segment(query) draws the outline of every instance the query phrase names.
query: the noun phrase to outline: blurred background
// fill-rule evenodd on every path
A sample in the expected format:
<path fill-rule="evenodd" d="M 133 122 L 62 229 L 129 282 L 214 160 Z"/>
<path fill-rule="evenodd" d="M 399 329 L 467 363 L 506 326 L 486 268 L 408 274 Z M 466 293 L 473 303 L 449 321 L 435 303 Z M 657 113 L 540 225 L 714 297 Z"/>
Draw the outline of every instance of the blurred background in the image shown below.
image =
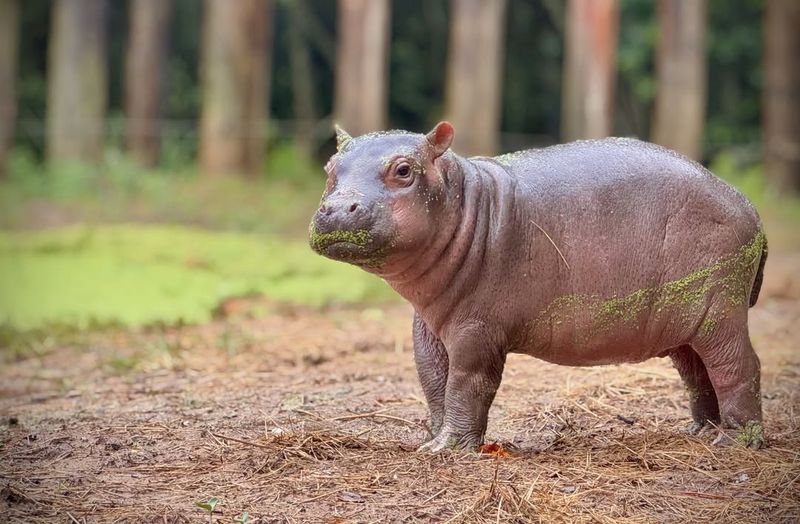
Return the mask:
<path fill-rule="evenodd" d="M 701 162 L 746 192 L 766 218 L 771 249 L 800 250 L 796 227 L 800 213 L 800 1 L 789 0 L 0 0 L 0 323 L 7 333 L 67 326 L 170 324 L 207 321 L 231 309 L 257 315 L 286 303 L 319 307 L 342 303 L 379 303 L 393 296 L 381 282 L 357 270 L 315 257 L 305 245 L 306 227 L 324 185 L 321 166 L 334 150 L 333 122 L 354 135 L 390 127 L 425 132 L 442 118 L 456 125 L 455 151 L 464 155 L 490 155 L 577 139 L 612 135 L 631 136 L 663 144 Z"/>

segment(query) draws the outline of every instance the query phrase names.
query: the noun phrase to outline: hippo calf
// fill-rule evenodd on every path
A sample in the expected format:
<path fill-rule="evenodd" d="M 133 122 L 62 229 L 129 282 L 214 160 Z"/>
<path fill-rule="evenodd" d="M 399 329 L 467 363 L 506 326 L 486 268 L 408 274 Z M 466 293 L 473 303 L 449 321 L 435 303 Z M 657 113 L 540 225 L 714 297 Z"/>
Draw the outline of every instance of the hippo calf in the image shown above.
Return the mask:
<path fill-rule="evenodd" d="M 416 366 L 429 408 L 433 438 L 419 449 L 436 452 L 449 448 L 473 448 L 483 442 L 488 412 L 499 385 L 508 352 L 523 353 L 560 365 L 583 366 L 636 362 L 669 355 L 688 389 L 693 423 L 686 429 L 694 434 L 710 422 L 736 431 L 736 439 L 751 448 L 763 445 L 759 360 L 749 340 L 747 317 L 758 296 L 768 247 L 757 212 L 743 195 L 698 164 L 668 149 L 632 139 L 614 138 L 576 142 L 493 157 L 462 158 L 450 150 L 455 129 L 443 121 L 426 135 L 397 131 L 373 133 L 354 138 L 337 128 L 338 151 L 326 165 L 327 186 L 310 227 L 310 245 L 318 254 L 359 266 L 381 277 L 414 306 L 413 335 Z"/>

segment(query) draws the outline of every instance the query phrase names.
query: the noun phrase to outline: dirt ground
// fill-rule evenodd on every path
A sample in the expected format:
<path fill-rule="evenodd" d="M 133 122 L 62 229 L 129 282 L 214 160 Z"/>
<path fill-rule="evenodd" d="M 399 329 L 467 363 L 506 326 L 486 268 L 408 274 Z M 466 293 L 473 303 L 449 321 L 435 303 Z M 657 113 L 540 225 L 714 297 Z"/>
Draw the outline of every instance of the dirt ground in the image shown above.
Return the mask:
<path fill-rule="evenodd" d="M 771 262 L 776 268 L 751 316 L 751 336 L 762 360 L 764 409 L 770 447 L 759 451 L 711 446 L 713 430 L 692 438 L 678 431 L 689 422 L 687 397 L 669 359 L 655 359 L 641 364 L 592 368 L 560 367 L 512 354 L 491 414 L 487 438 L 511 453 L 424 455 L 413 452 L 426 438 L 426 409 L 414 368 L 410 337 L 410 307 L 317 311 L 286 309 L 264 318 L 246 318 L 247 303 L 227 303 L 227 317 L 205 326 L 139 331 L 115 331 L 43 340 L 0 369 L 0 522 L 209 522 L 209 514 L 194 504 L 216 496 L 220 501 L 211 517 L 214 522 L 244 522 L 800 522 L 800 304 L 796 275 L 800 257 L 784 257 Z"/>

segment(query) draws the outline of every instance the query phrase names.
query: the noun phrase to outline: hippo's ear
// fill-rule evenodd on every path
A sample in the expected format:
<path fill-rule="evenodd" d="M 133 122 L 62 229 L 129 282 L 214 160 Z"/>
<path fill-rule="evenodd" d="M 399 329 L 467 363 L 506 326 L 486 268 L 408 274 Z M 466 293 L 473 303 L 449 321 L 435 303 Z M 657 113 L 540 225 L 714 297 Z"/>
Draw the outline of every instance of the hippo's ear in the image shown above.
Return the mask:
<path fill-rule="evenodd" d="M 446 121 L 441 121 L 426 135 L 427 140 L 433 148 L 434 152 L 434 158 L 441 156 L 451 146 L 455 131 L 453 125 Z"/>
<path fill-rule="evenodd" d="M 337 124 L 335 124 L 335 128 L 337 144 L 337 151 L 340 152 L 345 148 L 352 138 L 350 134 L 348 133 Z"/>

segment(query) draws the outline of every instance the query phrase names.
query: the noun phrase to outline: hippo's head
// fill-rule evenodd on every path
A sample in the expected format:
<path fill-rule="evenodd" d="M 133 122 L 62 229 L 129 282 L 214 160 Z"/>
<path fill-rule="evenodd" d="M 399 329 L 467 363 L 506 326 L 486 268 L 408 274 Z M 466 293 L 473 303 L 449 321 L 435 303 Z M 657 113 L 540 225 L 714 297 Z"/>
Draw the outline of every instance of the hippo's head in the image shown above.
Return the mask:
<path fill-rule="evenodd" d="M 310 245 L 318 253 L 329 258 L 347 262 L 369 269 L 379 269 L 395 256 L 408 255 L 424 247 L 435 230 L 444 207 L 441 203 L 445 200 L 446 184 L 439 159 L 448 150 L 454 135 L 453 127 L 448 122 L 441 122 L 427 135 L 397 131 L 373 133 L 353 138 L 337 126 L 337 153 L 333 155 L 326 166 L 327 184 L 318 209 L 310 225 Z"/>

